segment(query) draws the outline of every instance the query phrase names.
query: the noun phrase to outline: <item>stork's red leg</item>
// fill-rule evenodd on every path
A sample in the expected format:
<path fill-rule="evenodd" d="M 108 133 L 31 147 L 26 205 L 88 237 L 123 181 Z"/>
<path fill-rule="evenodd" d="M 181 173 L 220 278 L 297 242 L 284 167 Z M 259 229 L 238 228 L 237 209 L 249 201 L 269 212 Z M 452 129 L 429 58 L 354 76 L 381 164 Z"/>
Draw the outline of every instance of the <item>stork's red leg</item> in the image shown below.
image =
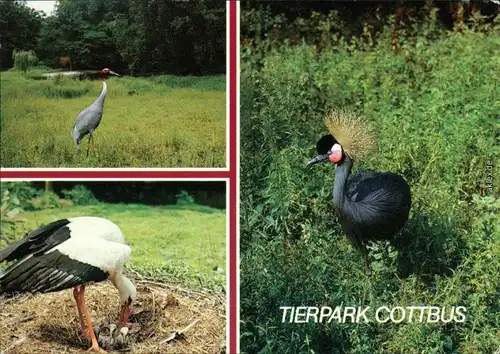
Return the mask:
<path fill-rule="evenodd" d="M 107 353 L 99 347 L 97 339 L 93 329 L 93 321 L 91 315 L 88 310 L 85 302 L 84 295 L 85 287 L 83 284 L 78 291 L 77 296 L 78 297 L 77 302 L 82 314 L 85 321 L 85 327 L 87 332 L 90 336 L 92 342 L 92 346 L 88 351 L 93 351 L 99 353 Z"/>
<path fill-rule="evenodd" d="M 90 336 L 87 330 L 87 326 L 86 325 L 84 316 L 81 307 L 81 302 L 80 298 L 81 288 L 80 286 L 76 286 L 73 291 L 73 294 L 76 302 L 80 320 L 80 324 L 82 333 L 85 338 L 90 338 Z"/>

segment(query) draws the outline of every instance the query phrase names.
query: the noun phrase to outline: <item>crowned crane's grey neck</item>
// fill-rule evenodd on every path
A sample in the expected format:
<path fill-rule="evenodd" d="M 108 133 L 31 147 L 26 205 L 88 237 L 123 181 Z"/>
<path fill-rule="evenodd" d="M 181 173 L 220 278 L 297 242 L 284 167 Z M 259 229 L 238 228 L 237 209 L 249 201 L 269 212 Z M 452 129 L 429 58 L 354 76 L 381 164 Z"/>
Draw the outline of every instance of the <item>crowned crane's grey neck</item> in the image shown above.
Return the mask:
<path fill-rule="evenodd" d="M 107 85 L 105 79 L 102 79 L 102 85 L 103 83 L 102 91 L 100 95 L 96 101 L 97 102 L 101 103 L 102 106 L 106 97 L 107 91 Z"/>
<path fill-rule="evenodd" d="M 344 161 L 336 166 L 335 177 L 333 189 L 333 201 L 335 206 L 337 210 L 342 210 L 342 207 L 346 201 L 345 191 L 344 193 L 345 186 L 351 171 L 353 165 L 353 161 L 349 157 L 348 155 L 345 155 Z"/>

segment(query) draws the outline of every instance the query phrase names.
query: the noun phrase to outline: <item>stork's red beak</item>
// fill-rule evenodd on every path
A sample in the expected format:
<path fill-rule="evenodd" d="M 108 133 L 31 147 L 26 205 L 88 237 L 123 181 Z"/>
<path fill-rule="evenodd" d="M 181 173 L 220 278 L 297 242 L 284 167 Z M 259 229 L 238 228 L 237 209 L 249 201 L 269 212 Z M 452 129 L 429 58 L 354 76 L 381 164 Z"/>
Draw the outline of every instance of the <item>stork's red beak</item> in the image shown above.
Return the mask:
<path fill-rule="evenodd" d="M 126 305 L 122 305 L 120 313 L 119 323 L 127 323 L 130 316 L 133 312 L 133 307 L 131 306 Z"/>
<path fill-rule="evenodd" d="M 110 70 L 109 73 L 111 75 L 120 76 L 122 75 L 119 75 L 119 74 L 115 72 Z"/>

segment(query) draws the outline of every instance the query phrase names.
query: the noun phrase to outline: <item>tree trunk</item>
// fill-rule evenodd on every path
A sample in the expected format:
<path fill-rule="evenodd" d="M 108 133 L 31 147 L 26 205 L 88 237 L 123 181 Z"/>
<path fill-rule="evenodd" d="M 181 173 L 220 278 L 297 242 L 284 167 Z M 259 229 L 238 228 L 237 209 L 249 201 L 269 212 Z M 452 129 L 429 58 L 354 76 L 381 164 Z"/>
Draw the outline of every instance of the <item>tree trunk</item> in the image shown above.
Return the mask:
<path fill-rule="evenodd" d="M 51 181 L 45 181 L 45 191 L 53 191 L 53 182 Z"/>

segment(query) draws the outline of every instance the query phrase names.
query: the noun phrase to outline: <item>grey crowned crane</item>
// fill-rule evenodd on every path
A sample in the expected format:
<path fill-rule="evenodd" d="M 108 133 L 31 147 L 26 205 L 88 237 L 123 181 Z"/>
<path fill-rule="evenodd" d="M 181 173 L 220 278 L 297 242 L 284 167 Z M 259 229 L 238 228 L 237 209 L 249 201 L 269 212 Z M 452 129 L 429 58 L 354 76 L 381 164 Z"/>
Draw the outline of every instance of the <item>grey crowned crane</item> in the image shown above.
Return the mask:
<path fill-rule="evenodd" d="M 386 240 L 392 240 L 394 235 L 402 228 L 408 219 L 411 203 L 411 191 L 406 181 L 399 175 L 389 172 L 360 171 L 350 176 L 354 160 L 371 150 L 374 146 L 373 139 L 362 118 L 346 111 L 335 111 L 325 118 L 325 123 L 331 134 L 323 136 L 316 144 L 318 155 L 308 162 L 307 166 L 328 160 L 336 165 L 333 189 L 333 203 L 340 223 L 349 240 L 363 254 L 365 265 L 365 272 L 368 276 L 371 272 L 366 245 L 371 242 Z"/>
<path fill-rule="evenodd" d="M 90 145 L 93 140 L 93 134 L 95 130 L 99 125 L 102 119 L 104 103 L 107 93 L 107 85 L 106 80 L 110 75 L 121 76 L 105 67 L 101 72 L 102 89 L 101 93 L 95 102 L 85 109 L 77 116 L 72 132 L 72 136 L 78 151 L 79 151 L 81 141 L 88 133 L 89 137 L 89 141 L 87 151 L 87 156 L 88 156 Z"/>
<path fill-rule="evenodd" d="M 133 310 L 133 304 L 137 295 L 136 289 L 132 282 L 122 274 L 122 268 L 129 258 L 131 253 L 130 247 L 125 244 L 123 235 L 119 227 L 107 219 L 92 217 L 76 217 L 55 221 L 31 232 L 24 238 L 14 242 L 0 251 L 0 262 L 11 262 L 7 268 L 0 272 L 0 294 L 11 295 L 24 292 L 39 293 L 53 292 L 73 288 L 73 294 L 76 302 L 83 334 L 92 341 L 91 350 L 101 353 L 105 353 L 99 346 L 93 328 L 91 315 L 85 303 L 84 294 L 86 285 L 95 282 L 101 282 L 109 279 L 119 291 L 121 309 L 118 321 L 120 325 L 126 324 Z"/>

